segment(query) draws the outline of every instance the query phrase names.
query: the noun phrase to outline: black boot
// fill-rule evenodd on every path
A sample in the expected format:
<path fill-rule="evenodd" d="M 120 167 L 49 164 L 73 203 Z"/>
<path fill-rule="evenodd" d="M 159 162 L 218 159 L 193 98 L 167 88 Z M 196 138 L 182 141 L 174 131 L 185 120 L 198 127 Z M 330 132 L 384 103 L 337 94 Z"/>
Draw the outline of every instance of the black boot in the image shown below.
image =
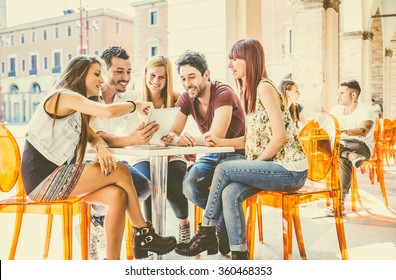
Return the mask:
<path fill-rule="evenodd" d="M 148 251 L 153 252 L 159 255 L 163 255 L 168 253 L 172 251 L 176 246 L 177 242 L 175 237 L 162 237 L 158 235 L 152 227 L 151 223 L 147 222 L 147 227 L 139 228 L 133 228 L 133 243 L 134 257 L 137 259 L 145 258 L 148 257 Z"/>
<path fill-rule="evenodd" d="M 178 254 L 191 257 L 199 254 L 204 251 L 207 251 L 207 254 L 210 255 L 216 254 L 218 251 L 218 245 L 216 235 L 215 227 L 203 227 L 199 223 L 199 227 L 197 232 L 188 243 L 181 243 L 177 244 L 175 251 Z"/>
<path fill-rule="evenodd" d="M 228 235 L 226 230 L 221 230 L 223 231 L 217 231 L 217 236 L 219 247 L 218 245 L 220 253 L 225 256 L 226 255 L 230 252 L 230 249 Z"/>
<path fill-rule="evenodd" d="M 234 260 L 247 260 L 249 259 L 249 255 L 247 251 L 232 251 L 231 254 L 231 259 Z"/>

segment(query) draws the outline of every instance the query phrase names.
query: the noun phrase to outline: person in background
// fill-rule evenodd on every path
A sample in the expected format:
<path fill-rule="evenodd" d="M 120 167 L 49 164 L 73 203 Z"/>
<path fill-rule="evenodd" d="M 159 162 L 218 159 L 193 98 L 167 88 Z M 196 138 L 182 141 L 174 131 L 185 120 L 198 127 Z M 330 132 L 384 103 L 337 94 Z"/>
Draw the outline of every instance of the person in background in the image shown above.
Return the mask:
<path fill-rule="evenodd" d="M 185 146 L 206 145 L 203 139 L 205 134 L 215 135 L 221 138 L 226 138 L 243 137 L 245 128 L 245 118 L 242 106 L 237 96 L 229 86 L 217 81 L 210 81 L 210 73 L 205 56 L 199 52 L 193 51 L 187 51 L 178 58 L 176 65 L 183 85 L 186 90 L 178 99 L 175 106 L 181 108 L 168 138 L 163 138 L 166 143 L 172 142 L 180 146 Z M 183 182 L 183 192 L 186 198 L 201 208 L 206 208 L 208 196 L 212 180 L 214 171 L 218 164 L 225 161 L 244 158 L 244 151 L 242 147 L 234 153 L 215 153 L 205 155 L 195 161 L 195 154 L 187 158 L 195 162 L 188 170 Z M 227 233 L 222 214 L 216 231 L 218 240 L 210 240 L 214 246 L 218 247 L 221 254 L 226 255 L 230 252 L 228 237 Z M 188 118 L 191 114 L 202 134 L 194 136 L 187 132 L 183 132 Z"/>
<path fill-rule="evenodd" d="M 215 170 L 202 222 L 197 232 L 188 243 L 178 243 L 175 252 L 187 256 L 194 256 L 206 250 L 209 254 L 215 252 L 216 248 L 213 244 L 216 240 L 214 227 L 218 224 L 220 215 L 224 213 L 231 251 L 231 259 L 235 260 L 248 259 L 245 219 L 242 204 L 245 199 L 261 190 L 282 191 L 294 191 L 300 189 L 305 183 L 308 165 L 303 148 L 298 141 L 286 101 L 273 83 L 268 79 L 264 57 L 264 50 L 258 40 L 249 38 L 237 41 L 231 48 L 229 55 L 229 66 L 236 81 L 240 92 L 240 99 L 246 114 L 246 135 L 233 138 L 218 137 L 214 134 L 206 134 L 204 139 L 209 146 L 232 146 L 239 150 L 245 148 L 246 160 L 232 160 L 220 163 Z"/>
<path fill-rule="evenodd" d="M 97 99 L 103 82 L 102 73 L 102 60 L 94 56 L 81 55 L 70 60 L 54 87 L 46 97 L 40 103 L 27 126 L 26 140 L 22 157 L 22 177 L 26 193 L 34 201 L 55 201 L 75 197 L 81 197 L 85 202 L 105 205 L 107 209 L 105 220 L 106 244 L 106 259 L 119 259 L 125 223 L 126 214 L 134 227 L 134 238 L 133 242 L 135 258 L 143 258 L 150 252 L 165 254 L 173 250 L 176 245 L 176 239 L 172 237 L 162 237 L 156 234 L 150 223 L 146 223 L 140 210 L 138 200 L 131 175 L 128 168 L 124 165 L 115 161 L 105 141 L 88 126 L 92 116 L 101 117 L 117 117 L 133 112 L 137 109 L 142 113 L 147 111 L 151 104 L 129 101 L 106 105 L 89 99 Z M 94 161 L 90 163 L 83 163 L 87 142 L 97 151 Z"/>
<path fill-rule="evenodd" d="M 111 147 L 121 147 L 137 145 L 148 143 L 151 136 L 158 130 L 158 126 L 154 123 L 145 126 L 139 123 L 138 112 L 131 113 L 114 118 L 94 118 L 90 125 L 94 131 Z M 127 91 L 127 87 L 131 79 L 131 64 L 129 55 L 125 49 L 119 46 L 110 46 L 102 52 L 101 57 L 106 62 L 105 80 L 101 87 L 101 94 L 98 101 L 103 104 L 110 104 L 134 100 L 131 92 Z M 98 249 L 98 245 L 104 246 L 104 219 L 106 211 L 105 206 L 92 204 L 90 247 L 90 259 L 99 259 Z M 119 161 L 127 166 L 132 177 L 139 201 L 143 201 L 149 196 L 151 192 L 149 180 L 140 172 L 126 161 Z"/>
<path fill-rule="evenodd" d="M 340 178 L 342 189 L 342 197 L 343 209 L 345 209 L 344 202 L 351 186 L 352 172 L 352 167 L 359 168 L 363 162 L 371 157 L 371 153 L 374 146 L 374 131 L 373 127 L 375 122 L 375 116 L 373 111 L 369 105 L 358 101 L 361 90 L 359 83 L 355 80 L 348 80 L 340 83 L 338 96 L 339 104 L 332 108 L 330 112 L 338 121 L 341 130 L 340 153 L 339 165 L 340 171 Z M 329 212 L 333 212 L 333 208 L 329 208 Z"/>
<path fill-rule="evenodd" d="M 375 114 L 376 118 L 378 119 L 382 118 L 382 109 L 380 105 L 381 104 L 376 103 L 375 99 L 372 98 L 371 101 L 371 108 Z"/>
<path fill-rule="evenodd" d="M 173 108 L 180 94 L 173 90 L 173 82 L 171 61 L 166 56 L 154 56 L 146 62 L 144 69 L 142 88 L 140 92 L 136 93 L 141 101 L 153 102 L 155 108 Z M 187 164 L 184 158 L 179 156 L 170 156 L 168 165 L 167 198 L 172 209 L 179 221 L 178 232 L 178 241 L 182 242 L 190 240 L 190 225 L 188 219 L 188 200 L 184 195 L 182 189 L 182 182 L 187 169 Z M 150 181 L 150 164 L 148 158 L 140 158 L 135 160 L 134 167 L 142 173 Z M 151 196 L 144 201 L 144 211 L 146 219 L 151 220 L 152 216 Z"/>
<path fill-rule="evenodd" d="M 297 103 L 297 101 L 300 95 L 299 87 L 298 86 L 294 81 L 290 80 L 284 80 L 280 83 L 279 88 L 279 90 L 282 94 L 287 103 L 290 113 L 294 123 L 295 123 L 299 131 L 307 122 L 305 115 L 304 108 L 301 104 Z"/>

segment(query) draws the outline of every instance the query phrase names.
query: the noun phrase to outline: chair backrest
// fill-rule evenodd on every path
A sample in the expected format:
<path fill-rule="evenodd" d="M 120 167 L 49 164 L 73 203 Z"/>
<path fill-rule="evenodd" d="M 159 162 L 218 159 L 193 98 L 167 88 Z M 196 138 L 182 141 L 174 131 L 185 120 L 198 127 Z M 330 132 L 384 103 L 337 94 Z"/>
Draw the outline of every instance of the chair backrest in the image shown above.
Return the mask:
<path fill-rule="evenodd" d="M 12 134 L 4 125 L 0 123 L 0 192 L 9 192 L 15 185 L 17 180 L 20 173 L 20 169 L 21 161 L 20 153 L 17 142 Z"/>
<path fill-rule="evenodd" d="M 340 140 L 340 131 L 338 122 L 334 116 L 330 115 L 323 115 L 318 118 L 309 122 L 299 134 L 299 139 L 303 146 L 308 159 L 308 180 L 319 182 L 325 179 L 332 189 L 340 189 L 338 177 L 338 163 Z"/>

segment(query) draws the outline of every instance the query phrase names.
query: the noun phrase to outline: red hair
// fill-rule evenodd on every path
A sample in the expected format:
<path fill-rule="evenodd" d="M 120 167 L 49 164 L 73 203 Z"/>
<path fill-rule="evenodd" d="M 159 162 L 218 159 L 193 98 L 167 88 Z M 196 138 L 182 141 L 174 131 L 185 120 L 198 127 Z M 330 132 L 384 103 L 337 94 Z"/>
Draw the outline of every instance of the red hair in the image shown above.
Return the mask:
<path fill-rule="evenodd" d="M 229 54 L 229 59 L 233 59 L 236 58 L 245 60 L 246 64 L 246 82 L 245 86 L 241 78 L 236 81 L 239 87 L 240 91 L 240 98 L 246 114 L 248 114 L 255 111 L 256 99 L 256 91 L 259 84 L 262 79 L 267 79 L 268 77 L 267 72 L 265 66 L 265 62 L 264 51 L 262 46 L 260 42 L 256 39 L 250 38 L 238 40 L 231 48 Z"/>

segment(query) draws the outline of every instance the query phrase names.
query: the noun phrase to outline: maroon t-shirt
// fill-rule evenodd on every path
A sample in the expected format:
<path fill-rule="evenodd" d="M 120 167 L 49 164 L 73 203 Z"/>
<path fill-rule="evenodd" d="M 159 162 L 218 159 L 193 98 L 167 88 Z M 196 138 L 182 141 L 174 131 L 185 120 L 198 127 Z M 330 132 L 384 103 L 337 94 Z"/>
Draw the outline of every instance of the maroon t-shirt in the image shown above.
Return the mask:
<path fill-rule="evenodd" d="M 206 116 L 200 116 L 197 104 L 198 100 L 192 99 L 189 97 L 188 92 L 183 93 L 178 99 L 175 106 L 181 108 L 180 111 L 187 116 L 192 115 L 201 133 L 203 134 L 209 131 L 213 120 L 215 111 L 222 106 L 232 106 L 233 110 L 231 122 L 227 131 L 225 138 L 236 138 L 244 135 L 245 131 L 245 115 L 238 97 L 237 96 L 231 87 L 218 81 L 211 82 L 211 96 Z"/>

